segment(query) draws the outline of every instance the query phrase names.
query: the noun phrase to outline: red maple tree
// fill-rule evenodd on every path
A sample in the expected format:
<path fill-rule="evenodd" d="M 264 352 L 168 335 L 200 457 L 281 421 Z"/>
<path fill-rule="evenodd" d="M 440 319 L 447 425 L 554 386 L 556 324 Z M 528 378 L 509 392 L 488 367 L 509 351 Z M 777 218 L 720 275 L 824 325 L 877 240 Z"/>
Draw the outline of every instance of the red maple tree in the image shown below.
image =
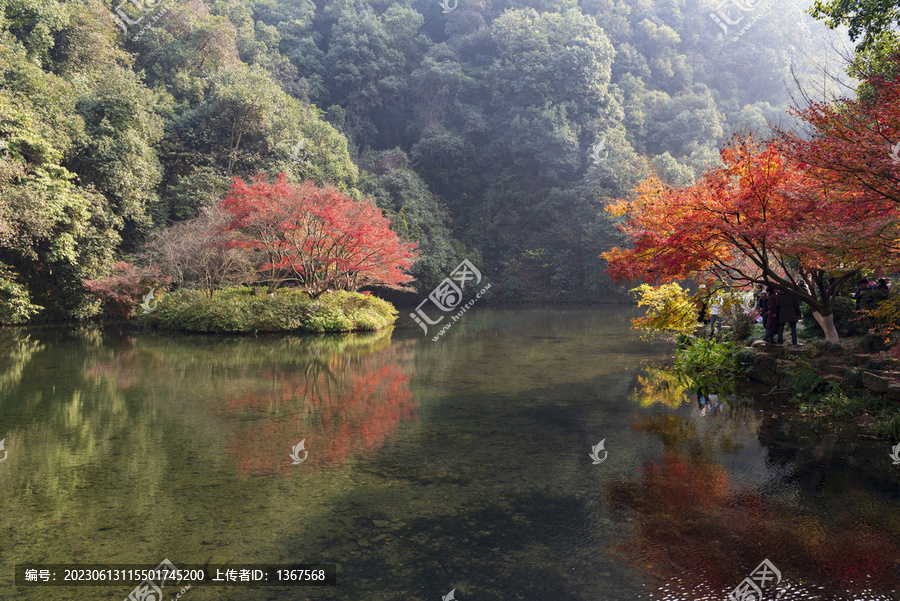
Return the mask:
<path fill-rule="evenodd" d="M 900 206 L 900 77 L 886 76 L 884 72 L 900 73 L 900 54 L 890 61 L 891 67 L 865 78 L 855 98 L 842 98 L 827 102 L 810 101 L 805 109 L 792 111 L 809 129 L 803 137 L 787 132 L 783 133 L 779 144 L 782 152 L 803 168 L 816 172 L 820 191 L 846 202 L 861 204 L 881 210 L 886 206 Z M 886 230 L 868 232 L 884 243 L 894 247 L 898 238 L 895 224 L 886 224 Z"/>
<path fill-rule="evenodd" d="M 135 265 L 126 261 L 118 261 L 112 265 L 112 273 L 106 277 L 84 281 L 85 288 L 96 294 L 101 301 L 102 315 L 106 317 L 129 318 L 134 316 L 138 307 L 143 299 L 151 289 L 165 290 L 172 280 L 155 267 L 144 267 Z"/>
<path fill-rule="evenodd" d="M 416 244 L 402 242 L 378 207 L 368 201 L 356 201 L 332 187 L 320 188 L 310 181 L 295 186 L 287 182 L 283 173 L 274 184 L 268 183 L 264 176 L 258 176 L 252 186 L 235 177 L 230 193 L 220 204 L 233 217 L 226 229 L 237 232 L 241 236 L 234 244 L 249 251 L 255 259 L 257 270 L 268 282 L 270 292 L 285 283 L 294 283 L 315 298 L 329 289 L 357 290 L 363 286 L 374 285 L 399 288 L 413 278 L 405 272 L 417 257 Z"/>
<path fill-rule="evenodd" d="M 845 202 L 821 189 L 818 170 L 809 166 L 801 166 L 785 157 L 774 144 L 762 145 L 749 136 L 737 140 L 721 151 L 723 166 L 708 171 L 694 184 L 684 188 L 670 188 L 652 177 L 638 186 L 636 200 L 613 203 L 607 209 L 625 218 L 622 228 L 632 243 L 631 249 L 614 248 L 600 256 L 609 262 L 608 270 L 614 278 L 660 283 L 692 277 L 713 277 L 733 287 L 762 283 L 793 294 L 811 306 L 814 316 L 826 334 L 826 341 L 835 344 L 839 338 L 833 322 L 834 297 L 842 284 L 864 267 L 898 262 L 892 249 L 874 240 L 870 233 L 882 230 L 887 220 L 895 219 L 894 207 Z"/>

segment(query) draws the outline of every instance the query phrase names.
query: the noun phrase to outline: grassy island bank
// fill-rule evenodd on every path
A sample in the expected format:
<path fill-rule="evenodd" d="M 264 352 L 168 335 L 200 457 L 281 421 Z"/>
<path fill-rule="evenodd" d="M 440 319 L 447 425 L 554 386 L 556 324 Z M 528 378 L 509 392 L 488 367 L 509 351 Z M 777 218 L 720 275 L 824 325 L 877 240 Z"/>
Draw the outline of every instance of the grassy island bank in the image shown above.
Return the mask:
<path fill-rule="evenodd" d="M 149 304 L 134 317 L 135 322 L 155 328 L 174 331 L 212 333 L 270 333 L 378 331 L 393 324 L 398 313 L 391 303 L 367 294 L 345 291 L 327 292 L 314 299 L 305 293 L 295 289 L 280 289 L 271 294 L 265 294 L 259 289 L 242 286 L 215 291 L 211 294 L 197 290 L 180 290 L 163 296 Z"/>

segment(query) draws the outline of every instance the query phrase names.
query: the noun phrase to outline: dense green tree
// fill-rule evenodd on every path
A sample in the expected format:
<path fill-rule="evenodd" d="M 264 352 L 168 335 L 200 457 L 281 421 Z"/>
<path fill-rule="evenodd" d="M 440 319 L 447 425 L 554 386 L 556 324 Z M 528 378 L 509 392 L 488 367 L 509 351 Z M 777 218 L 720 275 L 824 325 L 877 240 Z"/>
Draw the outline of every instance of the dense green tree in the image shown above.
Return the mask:
<path fill-rule="evenodd" d="M 78 96 L 74 109 L 84 122 L 84 132 L 76 139 L 66 166 L 78 176 L 81 184 L 92 186 L 103 193 L 116 216 L 124 220 L 126 228 L 125 239 L 134 239 L 133 231 L 150 225 L 152 211 L 158 200 L 156 188 L 161 179 L 161 171 L 154 147 L 163 137 L 163 121 L 161 115 L 166 95 L 154 92 L 145 87 L 133 71 L 115 66 L 73 77 Z"/>
<path fill-rule="evenodd" d="M 392 228 L 406 242 L 419 242 L 417 259 L 410 271 L 415 279 L 414 285 L 420 291 L 430 290 L 446 277 L 465 258 L 478 259 L 466 253 L 466 249 L 451 236 L 449 212 L 428 189 L 427 185 L 409 166 L 408 158 L 402 150 L 395 149 L 378 153 L 370 152 L 360 158 L 361 170 L 360 187 L 366 197 L 373 198 L 392 223 Z"/>
<path fill-rule="evenodd" d="M 0 260 L 5 301 L 18 303 L 18 315 L 31 314 L 30 304 L 45 308 L 41 315 L 50 318 L 80 317 L 91 313 L 91 304 L 81 285 L 83 279 L 95 275 L 110 263 L 117 244 L 122 221 L 103 196 L 89 188 L 77 187 L 73 173 L 63 166 L 63 160 L 84 133 L 84 123 L 75 108 L 76 88 L 61 77 L 42 70 L 29 56 L 28 50 L 7 32 L 1 32 L 0 45 L 0 135 L 5 147 L 0 176 Z"/>
<path fill-rule="evenodd" d="M 240 62 L 237 40 L 237 28 L 225 17 L 212 13 L 203 1 L 184 5 L 176 4 L 167 11 L 165 17 L 146 30 L 142 30 L 127 43 L 129 47 L 133 46 L 136 52 L 135 68 L 144 72 L 149 86 L 166 88 L 178 99 L 202 93 L 206 77 L 210 77 L 220 68 L 234 65 Z"/>
<path fill-rule="evenodd" d="M 900 21 L 900 7 L 895 0 L 815 0 L 813 5 L 810 9 L 810 15 L 823 20 L 832 29 L 844 25 L 849 27 L 849 34 L 853 40 L 860 40 L 859 45 L 862 50 L 878 44 L 885 34 L 896 37 L 896 28 Z"/>
<path fill-rule="evenodd" d="M 170 209 L 172 217 L 185 217 L 196 213 L 200 206 L 190 200 L 198 198 L 189 191 L 199 176 L 202 189 L 213 192 L 226 188 L 231 177 L 260 173 L 287 173 L 291 182 L 312 180 L 319 184 L 330 183 L 347 192 L 354 186 L 358 173 L 348 154 L 346 139 L 324 121 L 316 108 L 292 97 L 273 85 L 270 75 L 262 68 L 237 64 L 220 70 L 203 81 L 206 89 L 195 104 L 170 121 L 170 127 L 164 146 L 164 160 L 172 191 Z"/>
<path fill-rule="evenodd" d="M 410 8 L 392 3 L 381 15 L 361 0 L 339 0 L 326 7 L 326 16 L 335 22 L 330 30 L 323 65 L 329 77 L 329 104 L 338 104 L 347 111 L 345 130 L 356 144 L 363 147 L 375 144 L 386 148 L 403 141 L 401 136 L 404 131 L 400 120 L 409 88 L 408 76 L 423 55 L 425 40 L 416 32 L 423 22 L 422 15 Z"/>

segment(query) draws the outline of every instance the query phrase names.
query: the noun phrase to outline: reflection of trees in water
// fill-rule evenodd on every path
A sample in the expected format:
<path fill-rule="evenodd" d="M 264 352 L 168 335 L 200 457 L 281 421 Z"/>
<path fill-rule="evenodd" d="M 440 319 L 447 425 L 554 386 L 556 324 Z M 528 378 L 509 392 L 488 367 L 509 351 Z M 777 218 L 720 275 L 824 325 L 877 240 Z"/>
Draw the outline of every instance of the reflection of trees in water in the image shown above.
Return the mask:
<path fill-rule="evenodd" d="M 165 444 L 156 413 L 130 410 L 116 379 L 129 363 L 108 362 L 107 349 L 100 348 L 101 335 L 93 328 L 70 330 L 50 328 L 0 333 L 0 389 L 7 412 L 1 437 L 10 451 L 0 489 L 0 503 L 14 519 L 0 525 L 25 522 L 29 528 L 11 528 L 9 544 L 30 547 L 39 539 L 42 551 L 68 558 L 66 544 L 95 532 L 110 514 L 123 515 L 143 511 L 152 504 L 151 495 L 159 489 L 166 467 L 151 450 Z M 130 495 L 109 495 L 111 481 L 128 484 Z M 73 514 L 82 516 L 78 522 L 62 530 L 55 519 L 70 519 Z M 59 344 L 73 337 L 79 339 L 79 345 Z M 99 500 L 100 511 L 83 512 Z"/>
<path fill-rule="evenodd" d="M 128 390 L 145 383 L 174 376 L 175 366 L 170 362 L 164 362 L 152 361 L 144 349 L 135 346 L 135 339 L 129 337 L 124 341 L 131 346 L 118 346 L 111 348 L 103 348 L 97 351 L 85 364 L 83 372 L 85 380 L 97 386 L 105 385 L 120 390 Z"/>
<path fill-rule="evenodd" d="M 288 453 L 292 446 L 305 438 L 309 457 L 303 465 L 314 466 L 341 463 L 354 453 L 375 450 L 393 433 L 400 421 L 416 420 L 416 403 L 409 388 L 409 380 L 391 359 L 392 353 L 383 352 L 366 356 L 336 356 L 321 360 L 312 358 L 302 371 L 273 370 L 264 374 L 270 381 L 269 390 L 229 397 L 214 410 L 228 420 L 235 437 L 225 446 L 235 461 L 239 475 L 254 473 L 287 473 L 293 468 Z"/>
<path fill-rule="evenodd" d="M 45 345 L 34 339 L 27 333 L 15 329 L 0 333 L 0 392 L 9 393 L 20 382 L 25 368 L 31 360 L 34 354 L 44 349 Z"/>
<path fill-rule="evenodd" d="M 775 493 L 752 486 L 737 486 L 723 467 L 714 461 L 723 442 L 696 428 L 690 421 L 672 416 L 654 416 L 634 425 L 634 429 L 655 434 L 666 446 L 661 460 L 645 462 L 638 479 L 620 479 L 611 485 L 607 494 L 612 508 L 633 518 L 631 532 L 623 537 L 614 552 L 645 571 L 648 585 L 678 584 L 679 592 L 698 599 L 733 589 L 765 556 L 772 561 L 789 581 L 808 581 L 834 590 L 815 592 L 837 600 L 840 594 L 896 585 L 900 524 L 888 511 L 877 515 L 866 491 L 849 489 L 826 517 L 817 507 L 806 509 L 790 498 L 777 498 Z"/>
<path fill-rule="evenodd" d="M 687 386 L 671 368 L 665 368 L 652 365 L 644 365 L 642 371 L 638 374 L 635 388 L 630 395 L 630 400 L 646 407 L 658 403 L 676 409 L 685 403 L 689 402 Z"/>
<path fill-rule="evenodd" d="M 303 438 L 309 455 L 304 467 L 340 463 L 355 453 L 375 449 L 392 434 L 401 420 L 415 420 L 417 404 L 409 388 L 409 378 L 396 363 L 411 358 L 411 343 L 391 343 L 389 330 L 372 334 L 312 337 L 270 337 L 243 339 L 205 337 L 163 338 L 153 336 L 141 337 L 131 346 L 100 349 L 85 366 L 85 375 L 96 384 L 104 383 L 119 390 L 145 386 L 151 398 L 182 398 L 185 392 L 192 398 L 211 399 L 201 406 L 218 417 L 232 433 L 225 446 L 237 465 L 238 475 L 285 473 L 293 468 L 288 452 Z"/>

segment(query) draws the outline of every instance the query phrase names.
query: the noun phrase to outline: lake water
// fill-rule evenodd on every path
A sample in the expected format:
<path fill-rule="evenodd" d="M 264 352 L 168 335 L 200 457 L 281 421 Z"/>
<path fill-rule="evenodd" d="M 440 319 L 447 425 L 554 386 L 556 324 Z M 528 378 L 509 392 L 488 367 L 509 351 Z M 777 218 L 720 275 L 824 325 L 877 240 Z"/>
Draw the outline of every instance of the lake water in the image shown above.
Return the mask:
<path fill-rule="evenodd" d="M 435 343 L 404 314 L 395 330 L 372 336 L 284 337 L 166 336 L 129 328 L 0 329 L 0 458 L 0 600 L 123 600 L 133 587 L 16 587 L 14 565 L 40 563 L 226 564 L 337 563 L 336 587 L 193 587 L 180 597 L 186 601 L 339 600 L 428 600 L 497 601 L 723 600 L 767 558 L 780 575 L 764 567 L 751 582 L 763 585 L 764 599 L 898 599 L 900 552 L 900 466 L 891 465 L 890 444 L 845 424 L 817 423 L 765 398 L 738 406 L 704 407 L 655 365 L 671 353 L 670 346 L 641 342 L 628 326 L 634 310 L 614 306 L 579 310 L 498 310 L 475 306 Z M 175 599 L 180 589 L 166 584 L 163 599 Z"/>

